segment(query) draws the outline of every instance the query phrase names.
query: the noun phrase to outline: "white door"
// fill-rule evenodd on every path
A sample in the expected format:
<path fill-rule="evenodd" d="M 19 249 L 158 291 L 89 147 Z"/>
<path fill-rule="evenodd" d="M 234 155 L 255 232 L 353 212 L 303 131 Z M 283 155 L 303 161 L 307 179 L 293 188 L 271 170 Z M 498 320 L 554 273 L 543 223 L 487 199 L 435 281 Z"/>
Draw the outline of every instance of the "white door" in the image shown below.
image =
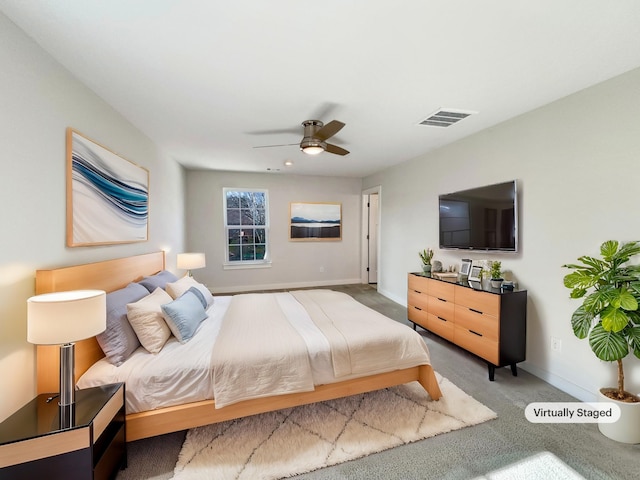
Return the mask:
<path fill-rule="evenodd" d="M 373 284 L 378 284 L 378 243 L 379 195 L 376 193 L 368 195 L 368 222 L 367 237 L 368 255 L 367 253 L 368 263 L 367 267 L 368 275 L 368 283 Z"/>

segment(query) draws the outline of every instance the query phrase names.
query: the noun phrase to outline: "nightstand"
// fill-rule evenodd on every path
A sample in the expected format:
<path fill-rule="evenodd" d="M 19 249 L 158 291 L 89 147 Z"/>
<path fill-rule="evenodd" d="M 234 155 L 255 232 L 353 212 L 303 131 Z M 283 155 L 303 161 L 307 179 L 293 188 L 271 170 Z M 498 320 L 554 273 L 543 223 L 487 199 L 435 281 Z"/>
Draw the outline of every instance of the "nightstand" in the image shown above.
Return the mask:
<path fill-rule="evenodd" d="M 119 469 L 126 467 L 125 412 L 124 384 L 119 383 L 100 387 L 77 390 L 73 411 L 59 406 L 57 396 L 51 399 L 52 394 L 41 394 L 0 424 L 0 479 L 25 479 L 44 478 L 48 480 L 59 479 L 114 479 Z"/>

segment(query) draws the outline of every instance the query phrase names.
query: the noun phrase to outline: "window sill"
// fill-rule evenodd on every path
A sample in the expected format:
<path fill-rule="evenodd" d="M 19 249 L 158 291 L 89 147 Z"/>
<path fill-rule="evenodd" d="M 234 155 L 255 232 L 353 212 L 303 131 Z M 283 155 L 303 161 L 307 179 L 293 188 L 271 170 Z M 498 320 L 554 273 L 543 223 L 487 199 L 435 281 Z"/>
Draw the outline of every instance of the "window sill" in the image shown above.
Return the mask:
<path fill-rule="evenodd" d="M 272 265 L 271 262 L 261 262 L 257 263 L 223 263 L 223 269 L 226 270 L 252 269 L 271 268 Z"/>

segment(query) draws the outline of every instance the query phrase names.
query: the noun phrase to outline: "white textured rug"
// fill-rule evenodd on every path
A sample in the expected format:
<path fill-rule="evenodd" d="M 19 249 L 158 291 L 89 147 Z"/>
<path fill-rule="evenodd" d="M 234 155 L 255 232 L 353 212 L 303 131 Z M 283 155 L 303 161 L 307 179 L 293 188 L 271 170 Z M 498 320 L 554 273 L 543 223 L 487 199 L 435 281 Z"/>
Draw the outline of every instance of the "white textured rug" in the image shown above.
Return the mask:
<path fill-rule="evenodd" d="M 487 421 L 496 417 L 495 413 L 465 393 L 446 379 L 436 374 L 444 397 L 434 402 L 417 382 L 360 395 L 267 413 L 190 430 L 187 435 L 174 471 L 174 479 L 278 479 L 341 463 L 394 447 Z"/>

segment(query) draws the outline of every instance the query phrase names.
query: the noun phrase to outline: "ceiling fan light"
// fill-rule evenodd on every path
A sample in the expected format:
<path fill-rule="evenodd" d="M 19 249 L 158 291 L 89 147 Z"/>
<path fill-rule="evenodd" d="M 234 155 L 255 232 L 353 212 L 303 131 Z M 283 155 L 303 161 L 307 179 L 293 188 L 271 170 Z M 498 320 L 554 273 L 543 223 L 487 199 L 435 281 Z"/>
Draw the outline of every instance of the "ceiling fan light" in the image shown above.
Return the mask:
<path fill-rule="evenodd" d="M 317 145 L 310 145 L 302 147 L 302 151 L 306 154 L 311 155 L 317 155 L 323 152 L 324 150 L 321 146 Z"/>

